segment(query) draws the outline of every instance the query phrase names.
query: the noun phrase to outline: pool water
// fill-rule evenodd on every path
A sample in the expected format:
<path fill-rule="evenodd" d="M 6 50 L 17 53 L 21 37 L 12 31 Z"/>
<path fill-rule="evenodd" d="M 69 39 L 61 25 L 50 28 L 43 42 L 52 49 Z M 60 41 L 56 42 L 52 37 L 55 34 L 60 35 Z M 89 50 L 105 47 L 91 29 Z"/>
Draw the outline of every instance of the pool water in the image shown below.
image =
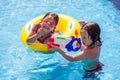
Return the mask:
<path fill-rule="evenodd" d="M 119 60 L 120 56 L 120 36 L 119 38 L 120 32 L 120 11 L 116 9 L 110 0 L 36 0 L 0 0 L 0 80 L 81 80 L 81 79 L 83 72 L 82 65 L 81 61 L 74 62 L 70 62 L 62 57 L 58 52 L 56 52 L 52 54 L 44 54 L 41 52 L 36 52 L 32 50 L 27 48 L 21 43 L 20 38 L 20 32 L 24 24 L 25 24 L 30 20 L 35 17 L 42 15 L 50 11 L 53 12 L 57 13 L 64 14 L 71 16 L 78 20 L 94 21 L 98 23 L 100 25 L 101 29 L 101 39 L 103 43 L 102 47 L 101 48 L 101 52 L 100 61 L 104 63 L 105 65 L 103 69 L 104 74 L 100 75 L 100 79 L 103 80 L 120 80 L 120 64 Z M 70 54 L 76 54 L 72 52 L 71 52 Z"/>

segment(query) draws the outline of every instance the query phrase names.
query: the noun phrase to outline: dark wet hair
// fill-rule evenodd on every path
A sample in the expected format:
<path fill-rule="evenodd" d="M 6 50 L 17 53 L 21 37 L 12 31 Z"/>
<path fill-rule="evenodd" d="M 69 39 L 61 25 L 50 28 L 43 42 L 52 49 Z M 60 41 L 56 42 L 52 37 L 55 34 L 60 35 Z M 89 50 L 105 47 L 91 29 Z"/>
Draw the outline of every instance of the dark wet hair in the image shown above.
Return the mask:
<path fill-rule="evenodd" d="M 86 24 L 85 22 L 83 26 L 82 24 L 82 29 L 86 30 L 88 33 L 88 34 L 91 38 L 93 42 L 91 45 L 95 44 L 98 40 L 99 41 L 99 45 L 97 46 L 101 46 L 102 44 L 101 40 L 100 39 L 100 32 L 101 32 L 100 28 L 98 24 L 94 22 L 86 22 Z"/>
<path fill-rule="evenodd" d="M 59 20 L 59 18 L 57 14 L 52 12 L 47 12 L 49 13 L 46 13 L 44 17 L 43 18 L 43 19 L 49 15 L 52 15 L 50 16 L 54 17 L 55 23 L 55 25 L 57 25 Z"/>

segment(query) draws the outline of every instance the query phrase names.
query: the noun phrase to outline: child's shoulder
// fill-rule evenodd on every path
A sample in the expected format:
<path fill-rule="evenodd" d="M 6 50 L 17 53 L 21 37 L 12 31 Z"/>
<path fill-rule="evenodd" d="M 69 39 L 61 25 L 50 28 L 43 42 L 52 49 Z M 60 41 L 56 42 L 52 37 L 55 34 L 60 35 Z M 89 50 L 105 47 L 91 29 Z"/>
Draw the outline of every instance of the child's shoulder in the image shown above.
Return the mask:
<path fill-rule="evenodd" d="M 96 49 L 94 48 L 85 48 L 84 51 L 86 54 L 91 54 L 96 53 Z"/>

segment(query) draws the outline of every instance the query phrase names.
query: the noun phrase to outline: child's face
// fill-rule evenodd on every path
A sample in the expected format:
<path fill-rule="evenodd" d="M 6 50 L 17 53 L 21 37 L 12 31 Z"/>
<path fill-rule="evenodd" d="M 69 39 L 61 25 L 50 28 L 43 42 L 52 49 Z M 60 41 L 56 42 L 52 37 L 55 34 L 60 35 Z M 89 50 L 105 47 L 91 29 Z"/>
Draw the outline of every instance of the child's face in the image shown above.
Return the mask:
<path fill-rule="evenodd" d="M 90 44 L 91 46 L 92 40 L 90 36 L 89 36 L 87 31 L 83 29 L 81 31 L 81 38 L 83 45 L 87 46 L 87 48 Z"/>
<path fill-rule="evenodd" d="M 47 31 L 53 31 L 55 27 L 55 23 L 54 18 L 50 15 L 49 15 L 45 17 L 42 22 L 43 24 L 43 28 Z"/>

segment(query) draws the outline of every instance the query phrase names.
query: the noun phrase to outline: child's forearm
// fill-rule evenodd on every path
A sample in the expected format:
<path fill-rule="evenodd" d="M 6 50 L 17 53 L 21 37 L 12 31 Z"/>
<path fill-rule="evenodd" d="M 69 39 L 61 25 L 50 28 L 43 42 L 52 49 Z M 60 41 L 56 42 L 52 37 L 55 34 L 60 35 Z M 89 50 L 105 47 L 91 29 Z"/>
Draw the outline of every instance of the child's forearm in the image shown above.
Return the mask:
<path fill-rule="evenodd" d="M 26 44 L 31 44 L 35 42 L 35 40 L 37 40 L 40 36 L 36 34 L 33 35 L 29 37 L 28 37 L 26 42 L 28 43 Z"/>
<path fill-rule="evenodd" d="M 70 61 L 75 61 L 75 60 L 74 56 L 71 55 L 65 52 L 61 49 L 56 50 L 65 58 Z"/>

